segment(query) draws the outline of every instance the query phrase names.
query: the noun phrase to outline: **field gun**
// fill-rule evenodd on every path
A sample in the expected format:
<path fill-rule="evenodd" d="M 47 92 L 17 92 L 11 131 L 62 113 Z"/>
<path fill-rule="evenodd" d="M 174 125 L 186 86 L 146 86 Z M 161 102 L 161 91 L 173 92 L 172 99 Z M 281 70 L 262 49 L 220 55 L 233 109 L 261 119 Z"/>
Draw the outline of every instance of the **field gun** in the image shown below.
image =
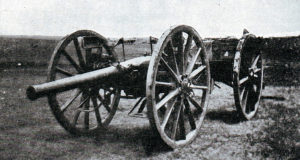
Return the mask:
<path fill-rule="evenodd" d="M 256 114 L 260 99 L 263 82 L 263 65 L 262 54 L 259 49 L 260 39 L 251 34 L 245 33 L 241 39 L 220 40 L 214 39 L 202 40 L 196 30 L 189 26 L 181 25 L 172 27 L 163 33 L 159 39 L 150 38 L 151 55 L 147 55 L 120 62 L 114 48 L 122 43 L 123 59 L 125 60 L 124 47 L 125 39 L 120 39 L 116 44 L 109 44 L 108 40 L 96 32 L 85 30 L 75 32 L 63 38 L 56 47 L 51 58 L 48 70 L 48 78 L 46 83 L 29 86 L 27 90 L 27 95 L 29 99 L 33 100 L 46 95 L 53 113 L 60 124 L 69 132 L 76 135 L 96 134 L 106 129 L 116 112 L 120 98 L 132 98 L 137 100 L 130 113 L 139 105 L 139 114 L 147 107 L 147 116 L 155 133 L 159 134 L 162 140 L 172 148 L 181 147 L 190 143 L 196 138 L 204 119 L 207 110 L 209 94 L 212 90 L 216 80 L 233 87 L 235 100 L 238 112 L 242 118 L 250 119 Z M 153 52 L 151 46 L 156 42 Z"/>

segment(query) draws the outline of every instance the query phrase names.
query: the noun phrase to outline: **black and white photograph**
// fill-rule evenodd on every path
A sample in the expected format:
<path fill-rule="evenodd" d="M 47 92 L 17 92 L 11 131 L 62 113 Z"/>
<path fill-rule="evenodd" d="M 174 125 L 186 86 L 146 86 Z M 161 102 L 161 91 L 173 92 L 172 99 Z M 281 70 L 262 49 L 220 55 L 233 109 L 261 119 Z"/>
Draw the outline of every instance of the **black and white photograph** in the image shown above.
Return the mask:
<path fill-rule="evenodd" d="M 0 159 L 77 159 L 81 160 L 114 159 L 146 159 L 233 160 L 272 159 L 295 160 L 300 159 L 300 1 L 292 0 L 141 0 L 0 0 Z"/>

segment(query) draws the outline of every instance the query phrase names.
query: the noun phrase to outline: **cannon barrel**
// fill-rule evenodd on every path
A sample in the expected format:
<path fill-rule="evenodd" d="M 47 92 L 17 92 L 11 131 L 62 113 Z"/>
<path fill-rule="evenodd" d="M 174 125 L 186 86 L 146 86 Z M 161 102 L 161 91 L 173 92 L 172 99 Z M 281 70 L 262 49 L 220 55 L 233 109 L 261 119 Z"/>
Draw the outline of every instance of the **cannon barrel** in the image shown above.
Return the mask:
<path fill-rule="evenodd" d="M 80 85 L 95 81 L 100 80 L 109 76 L 118 74 L 122 74 L 124 71 L 129 70 L 133 68 L 140 67 L 147 67 L 150 61 L 151 57 L 152 56 L 147 56 L 143 57 L 140 57 L 128 60 L 124 62 L 122 62 L 116 66 L 112 66 L 105 68 L 73 76 L 41 84 L 28 86 L 27 90 L 26 91 L 27 96 L 30 100 L 34 100 L 41 97 L 45 96 L 50 93 L 53 92 L 60 92 L 76 88 Z"/>

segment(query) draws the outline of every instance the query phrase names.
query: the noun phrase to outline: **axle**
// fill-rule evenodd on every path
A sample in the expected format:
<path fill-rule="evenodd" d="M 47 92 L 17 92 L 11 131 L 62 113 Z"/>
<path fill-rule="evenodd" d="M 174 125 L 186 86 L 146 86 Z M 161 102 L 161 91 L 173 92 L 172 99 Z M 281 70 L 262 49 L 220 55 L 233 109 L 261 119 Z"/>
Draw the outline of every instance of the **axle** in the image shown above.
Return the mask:
<path fill-rule="evenodd" d="M 147 56 L 143 57 L 140 57 L 128 60 L 119 64 L 116 66 L 112 66 L 105 68 L 73 76 L 41 84 L 36 85 L 32 85 L 28 87 L 26 93 L 28 98 L 32 100 L 45 96 L 52 92 L 60 92 L 70 90 L 76 88 L 80 85 L 86 84 L 109 77 L 109 76 L 121 74 L 128 70 L 135 68 L 144 67 L 148 67 L 149 61 L 150 63 L 151 56 Z"/>

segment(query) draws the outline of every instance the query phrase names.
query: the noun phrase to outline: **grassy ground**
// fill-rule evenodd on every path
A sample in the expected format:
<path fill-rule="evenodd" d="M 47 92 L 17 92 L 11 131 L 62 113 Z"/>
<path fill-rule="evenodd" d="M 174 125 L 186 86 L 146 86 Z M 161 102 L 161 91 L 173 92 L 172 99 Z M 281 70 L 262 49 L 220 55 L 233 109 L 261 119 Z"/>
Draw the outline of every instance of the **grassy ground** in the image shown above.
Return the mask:
<path fill-rule="evenodd" d="M 157 138 L 152 136 L 148 120 L 126 116 L 135 100 L 121 100 L 119 109 L 106 133 L 101 133 L 94 137 L 75 137 L 66 132 L 56 121 L 47 103 L 47 99 L 43 98 L 33 102 L 28 100 L 25 95 L 25 90 L 28 85 L 44 82 L 46 78 L 46 68 L 41 66 L 37 67 L 19 68 L 14 68 L 16 57 L 13 64 L 9 69 L 0 69 L 0 159 L 268 159 L 300 159 L 300 146 L 300 87 L 299 66 L 288 66 L 280 65 L 266 70 L 266 85 L 258 114 L 252 121 L 240 121 L 235 118 L 234 102 L 232 89 L 221 84 L 221 89 L 215 88 L 210 98 L 209 109 L 201 132 L 195 141 L 190 145 L 181 149 L 170 150 L 163 145 Z M 126 59 L 144 55 L 150 52 L 150 44 L 142 43 L 138 45 L 125 46 Z M 29 48 L 30 55 L 37 50 L 41 53 L 51 53 L 49 43 L 33 40 L 26 42 L 25 48 Z M 34 61 L 37 59 L 46 64 L 50 55 L 45 58 L 29 56 L 25 52 L 16 60 L 30 59 Z M 122 61 L 121 45 L 115 49 Z M 11 52 L 14 48 L 23 49 L 10 45 L 1 45 L 12 47 Z M 22 42 L 15 41 L 16 45 Z M 2 58 L 1 60 L 8 61 Z"/>
<path fill-rule="evenodd" d="M 300 89 L 299 85 L 287 86 L 267 86 L 263 92 L 263 99 L 257 116 L 252 121 L 239 121 L 235 119 L 234 104 L 232 89 L 221 84 L 221 89 L 216 88 L 211 95 L 209 109 L 201 132 L 195 141 L 190 145 L 181 149 L 170 150 L 163 146 L 156 138 L 151 136 L 148 120 L 144 119 L 128 117 L 127 114 L 133 104 L 134 100 L 121 100 L 119 109 L 107 133 L 100 133 L 95 137 L 75 137 L 69 134 L 57 123 L 52 114 L 45 98 L 33 102 L 28 100 L 25 95 L 25 89 L 27 85 L 39 83 L 45 81 L 45 68 L 11 68 L 0 71 L 1 78 L 0 85 L 0 159 L 264 159 L 268 158 L 273 159 L 295 159 L 300 158 L 299 152 L 300 134 Z"/>

